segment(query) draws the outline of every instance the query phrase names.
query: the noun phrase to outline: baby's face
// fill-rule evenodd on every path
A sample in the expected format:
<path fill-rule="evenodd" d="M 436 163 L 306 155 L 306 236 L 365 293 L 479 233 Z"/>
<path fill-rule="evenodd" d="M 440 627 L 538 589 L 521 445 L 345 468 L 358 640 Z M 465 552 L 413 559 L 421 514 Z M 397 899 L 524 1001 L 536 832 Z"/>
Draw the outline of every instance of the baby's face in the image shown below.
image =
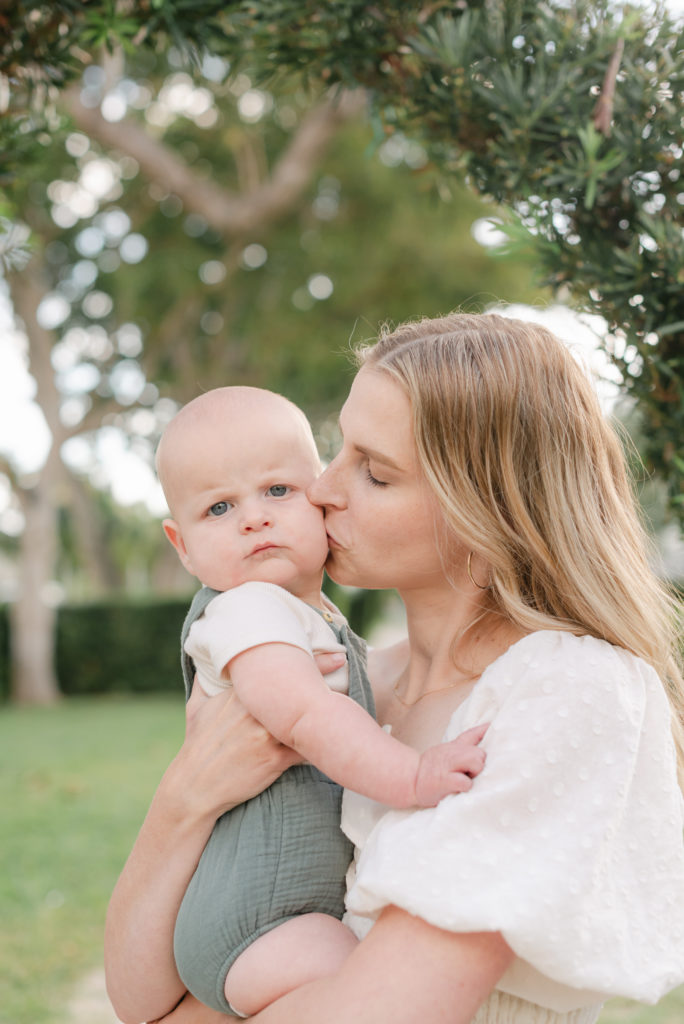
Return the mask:
<path fill-rule="evenodd" d="M 249 581 L 276 583 L 309 603 L 318 603 L 323 568 L 328 552 L 322 510 L 309 502 L 305 492 L 320 470 L 314 447 L 299 423 L 267 416 L 232 425 L 230 439 L 207 431 L 201 438 L 189 438 L 188 451 L 178 451 L 182 475 L 173 508 L 182 539 L 182 548 L 178 548 L 183 564 L 207 586 L 223 591 Z"/>

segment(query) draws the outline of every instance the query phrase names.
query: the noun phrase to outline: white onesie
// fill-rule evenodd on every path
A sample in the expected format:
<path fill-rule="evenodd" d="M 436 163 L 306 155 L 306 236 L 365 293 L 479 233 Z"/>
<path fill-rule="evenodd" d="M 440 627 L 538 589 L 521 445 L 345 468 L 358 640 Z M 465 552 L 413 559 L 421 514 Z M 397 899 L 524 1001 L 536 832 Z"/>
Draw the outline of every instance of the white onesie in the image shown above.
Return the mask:
<path fill-rule="evenodd" d="M 321 595 L 324 611 L 320 612 L 277 585 L 261 582 L 247 582 L 218 595 L 210 601 L 200 618 L 193 623 L 184 646 L 187 654 L 193 659 L 202 690 L 211 697 L 232 685 L 222 674 L 224 668 L 234 657 L 250 648 L 270 643 L 284 643 L 298 647 L 311 654 L 345 652 L 345 647 L 337 642 L 328 621 L 341 625 L 346 621 L 339 611 L 325 596 Z M 324 677 L 331 690 L 348 693 L 348 675 L 346 665 Z"/>

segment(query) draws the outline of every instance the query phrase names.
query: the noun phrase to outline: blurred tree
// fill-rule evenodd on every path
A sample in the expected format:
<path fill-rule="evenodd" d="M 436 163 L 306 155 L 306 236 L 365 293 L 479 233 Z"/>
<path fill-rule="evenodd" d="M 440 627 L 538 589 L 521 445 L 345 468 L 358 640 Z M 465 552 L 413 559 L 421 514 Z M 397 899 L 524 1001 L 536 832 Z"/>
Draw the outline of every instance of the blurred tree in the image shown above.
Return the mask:
<path fill-rule="evenodd" d="M 54 179 L 42 198 L 40 183 L 29 174 L 15 187 L 14 202 L 43 244 L 27 266 L 8 275 L 13 302 L 29 341 L 29 367 L 37 382 L 38 399 L 53 440 L 44 468 L 25 484 L 14 471 L 11 476 L 24 518 L 18 593 L 11 610 L 13 677 L 13 693 L 18 700 L 46 703 L 58 694 L 53 666 L 54 602 L 48 596 L 56 559 L 58 510 L 63 501 L 64 473 L 60 452 L 65 441 L 103 425 L 107 416 L 140 398 L 146 383 L 143 368 L 131 359 L 131 327 L 110 340 L 102 324 L 114 306 L 107 292 L 92 288 L 99 270 L 90 259 L 68 260 L 68 245 L 57 238 L 100 210 L 103 201 L 119 190 L 120 166 L 113 159 L 96 158 L 68 168 L 66 180 Z M 251 222 L 257 228 L 262 208 L 264 226 L 296 203 L 330 137 L 349 114 L 339 104 L 323 118 L 318 107 L 305 116 L 292 133 L 291 144 L 270 179 L 271 202 L 257 208 Z M 101 236 L 103 249 L 107 231 L 92 227 L 90 249 L 82 231 L 71 239 L 78 255 L 92 255 L 93 237 Z M 128 239 L 129 263 L 138 262 L 134 245 L 146 247 L 143 236 L 128 232 L 129 218 L 121 210 L 119 220 Z M 66 402 L 53 375 L 53 366 L 81 380 L 61 387 L 71 393 Z M 173 152 L 157 145 L 160 177 L 173 159 Z M 185 189 L 203 192 L 204 181 L 188 171 Z M 55 155 L 52 138 L 44 140 L 47 160 Z M 109 229 L 116 237 L 116 213 L 109 211 Z M 228 194 L 227 205 L 232 198 L 239 218 L 244 213 L 242 204 Z M 48 328 L 64 325 L 59 337 Z M 36 160 L 34 170 L 43 170 Z"/>
<path fill-rule="evenodd" d="M 71 507 L 63 522 L 70 568 L 87 565 L 98 587 L 115 586 L 122 578 L 114 560 L 103 557 L 106 518 L 89 522 L 84 488 L 69 482 L 66 468 L 97 475 L 105 439 L 115 430 L 148 459 L 159 431 L 180 402 L 217 383 L 246 381 L 282 390 L 304 406 L 322 431 L 323 446 L 333 437 L 326 419 L 347 385 L 339 357 L 357 320 L 356 336 L 373 333 L 380 318 L 410 316 L 426 302 L 433 308 L 450 309 L 462 302 L 522 298 L 527 272 L 493 260 L 469 233 L 473 222 L 491 210 L 460 190 L 449 223 L 430 189 L 415 188 L 418 172 L 430 180 L 424 148 L 404 140 L 375 143 L 360 117 L 364 104 L 358 93 L 319 97 L 290 82 L 281 82 L 277 92 L 256 87 L 244 72 L 228 80 L 226 62 L 207 54 L 191 76 L 176 52 L 165 54 L 134 53 L 124 64 L 119 53 L 87 67 L 83 77 L 58 96 L 49 132 L 39 131 L 22 173 L 6 180 L 9 211 L 32 229 L 33 255 L 27 266 L 8 274 L 14 304 L 29 341 L 29 364 L 53 441 L 45 468 L 27 480 L 9 465 L 24 518 L 19 595 L 13 606 L 14 698 L 47 701 L 57 694 L 52 665 L 53 604 L 47 600 L 56 562 L 59 508 Z"/>
<path fill-rule="evenodd" d="M 518 251 L 526 247 L 543 279 L 582 308 L 602 314 L 612 329 L 604 345 L 645 416 L 647 462 L 667 479 L 671 505 L 684 519 L 684 246 L 681 199 L 683 34 L 656 3 L 649 8 L 615 4 L 612 0 L 470 0 L 425 2 L 334 0 L 324 4 L 310 0 L 150 0 L 136 5 L 68 2 L 0 5 L 10 35 L 0 54 L 6 77 L 3 129 L 12 139 L 28 126 L 19 109 L 28 95 L 64 86 L 91 45 L 119 40 L 124 46 L 163 46 L 169 38 L 195 52 L 206 46 L 247 68 L 259 67 L 264 80 L 293 70 L 318 83 L 365 87 L 372 98 L 379 132 L 420 140 L 445 177 L 464 174 L 479 192 L 509 206 L 511 212 L 503 228 Z M 20 137 L 14 153 L 23 153 Z"/>
<path fill-rule="evenodd" d="M 667 479 L 671 504 L 684 523 L 684 234 L 682 230 L 682 100 L 684 85 L 684 24 L 675 25 L 659 4 L 646 8 L 595 0 L 539 4 L 528 0 L 471 0 L 461 3 L 359 3 L 348 0 L 328 4 L 253 0 L 227 5 L 226 52 L 272 74 L 274 68 L 304 68 L 310 78 L 369 88 L 386 132 L 403 132 L 422 141 L 434 161 L 448 173 L 465 173 L 477 191 L 511 207 L 504 229 L 515 252 L 529 251 L 544 281 L 585 310 L 601 314 L 610 325 L 605 349 L 621 373 L 627 391 L 640 406 L 646 433 L 645 454 L 649 464 Z"/>

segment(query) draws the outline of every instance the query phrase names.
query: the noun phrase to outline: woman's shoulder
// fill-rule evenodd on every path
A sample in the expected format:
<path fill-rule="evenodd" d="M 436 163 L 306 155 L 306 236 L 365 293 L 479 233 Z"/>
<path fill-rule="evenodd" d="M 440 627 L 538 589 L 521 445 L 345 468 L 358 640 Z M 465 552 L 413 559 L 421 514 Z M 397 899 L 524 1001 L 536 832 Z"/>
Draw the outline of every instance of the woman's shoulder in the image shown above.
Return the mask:
<path fill-rule="evenodd" d="M 635 654 L 621 647 L 589 634 L 578 634 L 558 629 L 532 631 L 509 646 L 503 654 L 492 662 L 487 671 L 494 674 L 522 668 L 532 670 L 539 669 L 543 671 L 550 667 L 570 674 L 607 668 L 640 678 L 649 677 L 656 681 L 658 677 L 653 668 Z"/>
<path fill-rule="evenodd" d="M 669 714 L 664 686 L 654 668 L 631 652 L 597 637 L 554 629 L 535 631 L 513 644 L 485 670 L 473 694 L 472 705 L 486 704 L 496 709 L 526 706 L 531 698 L 539 708 L 545 707 L 548 714 L 556 705 L 562 715 L 569 714 L 573 717 L 597 714 L 614 715 L 619 707 L 638 722 L 647 707 L 658 719 Z"/>

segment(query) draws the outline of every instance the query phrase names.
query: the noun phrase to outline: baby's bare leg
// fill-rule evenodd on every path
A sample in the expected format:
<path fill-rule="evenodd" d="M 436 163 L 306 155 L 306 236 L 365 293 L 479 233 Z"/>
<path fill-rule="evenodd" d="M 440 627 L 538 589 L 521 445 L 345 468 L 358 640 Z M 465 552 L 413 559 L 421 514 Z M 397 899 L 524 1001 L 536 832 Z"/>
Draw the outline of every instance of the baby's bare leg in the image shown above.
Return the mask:
<path fill-rule="evenodd" d="M 350 930 L 333 916 L 311 912 L 288 921 L 261 936 L 240 955 L 229 970 L 225 984 L 225 996 L 232 1007 L 248 1016 L 255 1014 L 284 994 L 308 982 L 333 973 L 338 969 L 357 944 L 357 940 Z"/>

